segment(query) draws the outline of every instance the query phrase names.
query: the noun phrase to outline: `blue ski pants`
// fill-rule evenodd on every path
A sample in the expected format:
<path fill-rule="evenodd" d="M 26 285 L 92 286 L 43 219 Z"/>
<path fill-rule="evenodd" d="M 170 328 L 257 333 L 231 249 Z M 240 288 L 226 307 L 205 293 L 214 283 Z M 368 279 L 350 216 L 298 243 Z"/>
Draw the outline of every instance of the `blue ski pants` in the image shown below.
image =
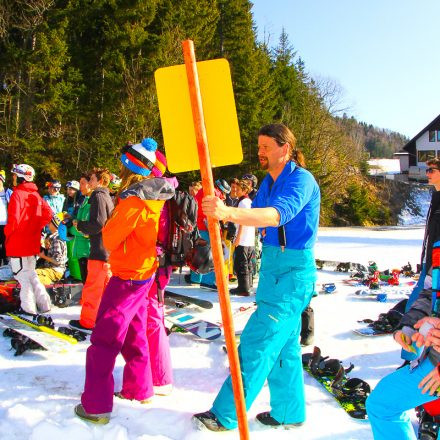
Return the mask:
<path fill-rule="evenodd" d="M 299 423 L 305 421 L 305 399 L 301 353 L 299 338 L 301 326 L 301 314 L 312 298 L 316 279 L 316 269 L 313 250 L 296 250 L 286 249 L 283 253 L 279 247 L 264 246 L 258 286 L 256 295 L 257 309 L 250 318 L 242 334 L 239 353 L 246 404 L 248 410 L 267 380 L 270 392 L 271 416 L 281 423 Z M 237 420 L 233 394 L 231 377 L 229 375 L 214 402 L 211 410 L 226 428 L 231 429 L 237 427 Z"/>
<path fill-rule="evenodd" d="M 414 302 L 418 299 L 420 293 L 423 289 L 426 276 L 426 267 L 424 263 L 423 263 L 421 272 L 418 281 L 416 285 L 412 291 L 406 305 L 405 312 L 409 310 Z M 417 353 L 409 352 L 403 349 L 401 351 L 401 357 L 403 360 L 407 360 L 411 361 L 417 359 L 420 355 L 423 350 L 423 346 L 419 348 L 413 345 Z"/>
<path fill-rule="evenodd" d="M 428 402 L 439 399 L 437 395 L 422 394 L 421 389 L 418 387 L 421 380 L 435 368 L 428 358 L 425 358 L 417 367 L 412 370 L 407 366 L 397 370 L 385 377 L 380 381 L 366 401 L 366 407 L 373 434 L 375 440 L 388 440 L 392 439 L 405 440 L 417 440 L 407 411 Z"/>

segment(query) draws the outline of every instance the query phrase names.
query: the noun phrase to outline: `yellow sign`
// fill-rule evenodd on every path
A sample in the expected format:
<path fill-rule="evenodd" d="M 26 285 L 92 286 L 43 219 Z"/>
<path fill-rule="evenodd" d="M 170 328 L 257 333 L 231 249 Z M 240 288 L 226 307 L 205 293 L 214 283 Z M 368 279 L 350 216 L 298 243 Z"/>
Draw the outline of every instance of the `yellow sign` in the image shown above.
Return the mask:
<path fill-rule="evenodd" d="M 197 65 L 207 137 L 212 167 L 239 164 L 243 159 L 241 143 L 229 65 L 227 59 L 217 59 L 208 61 L 197 62 Z M 164 143 L 168 166 L 171 172 L 176 173 L 200 169 L 185 65 L 178 65 L 155 70 L 155 77 Z"/>

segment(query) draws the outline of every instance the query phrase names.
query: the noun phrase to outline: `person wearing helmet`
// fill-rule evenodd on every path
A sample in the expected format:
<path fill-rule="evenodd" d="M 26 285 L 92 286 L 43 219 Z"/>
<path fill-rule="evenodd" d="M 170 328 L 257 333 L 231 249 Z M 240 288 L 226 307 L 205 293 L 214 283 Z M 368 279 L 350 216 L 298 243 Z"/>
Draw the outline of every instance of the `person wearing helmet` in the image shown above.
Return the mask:
<path fill-rule="evenodd" d="M 121 161 L 123 165 L 120 176 L 122 181 L 117 204 L 112 215 L 106 224 L 102 232 L 104 244 L 110 253 L 109 259 L 113 274 L 104 292 L 91 340 L 91 344 L 87 351 L 85 387 L 81 397 L 81 403 L 75 407 L 75 414 L 85 420 L 102 424 L 108 423 L 113 406 L 114 388 L 113 371 L 117 355 L 121 352 L 126 363 L 124 368 L 121 391 L 116 394 L 118 398 L 148 403 L 155 392 L 151 367 L 147 326 L 150 301 L 149 293 L 158 264 L 156 250 L 158 223 L 164 202 L 174 196 L 174 188 L 167 180 L 159 177 L 165 172 L 165 164 L 158 159 L 157 144 L 152 138 L 146 138 L 139 144 L 133 145 L 122 154 Z"/>
<path fill-rule="evenodd" d="M 270 124 L 260 128 L 258 138 L 258 157 L 261 168 L 268 171 L 252 204 L 252 209 L 228 207 L 216 196 L 206 196 L 201 206 L 206 215 L 219 220 L 232 221 L 243 226 L 253 226 L 263 229 L 264 243 L 258 288 L 256 294 L 257 309 L 251 316 L 242 333 L 239 350 L 246 408 L 250 407 L 267 380 L 270 394 L 271 410 L 257 414 L 257 421 L 266 426 L 292 428 L 304 422 L 306 408 L 300 342 L 301 314 L 314 294 L 317 275 L 314 253 L 319 221 L 320 203 L 320 189 L 312 174 L 306 170 L 304 157 L 296 146 L 296 140 L 292 132 L 282 124 Z M 230 375 L 223 385 L 210 410 L 193 416 L 197 424 L 214 431 L 222 431 L 237 428 L 237 419 Z"/>
<path fill-rule="evenodd" d="M 60 194 L 61 184 L 59 180 L 53 180 L 46 183 L 46 187 L 49 194 L 44 195 L 43 197 L 47 202 L 52 209 L 53 214 L 57 214 L 63 211 L 63 207 L 65 199 L 65 196 L 62 194 Z"/>
<path fill-rule="evenodd" d="M 0 170 L 0 265 L 8 264 L 7 263 L 5 244 L 4 228 L 7 223 L 7 211 L 10 198 L 12 194 L 12 190 L 4 186 L 6 178 L 6 174 L 4 170 Z"/>
<path fill-rule="evenodd" d="M 257 192 L 258 180 L 256 176 L 252 174 L 246 174 L 242 176 L 242 180 L 244 180 L 251 186 L 251 190 L 248 195 L 248 197 L 253 201 L 255 197 Z"/>
<path fill-rule="evenodd" d="M 11 171 L 15 188 L 12 194 L 8 208 L 8 221 L 4 230 L 6 238 L 6 253 L 10 260 L 10 264 L 15 278 L 21 285 L 20 295 L 21 307 L 26 313 L 35 314 L 49 312 L 51 305 L 50 298 L 43 285 L 40 281 L 35 270 L 37 258 L 40 252 L 40 243 L 42 230 L 49 222 L 53 215 L 52 210 L 45 200 L 39 195 L 37 186 L 33 182 L 35 172 L 33 168 L 26 164 L 14 165 Z"/>

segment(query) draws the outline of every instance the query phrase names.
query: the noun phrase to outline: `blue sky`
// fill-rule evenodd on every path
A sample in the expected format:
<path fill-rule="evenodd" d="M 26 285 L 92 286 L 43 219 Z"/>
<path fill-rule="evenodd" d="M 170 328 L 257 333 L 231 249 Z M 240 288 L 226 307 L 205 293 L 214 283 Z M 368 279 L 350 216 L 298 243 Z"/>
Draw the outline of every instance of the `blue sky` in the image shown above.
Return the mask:
<path fill-rule="evenodd" d="M 440 114 L 440 0 L 265 0 L 252 0 L 254 5 L 252 9 L 260 40 L 268 39 L 271 46 L 276 46 L 282 27 L 286 30 L 292 45 L 304 61 L 307 71 L 314 77 L 328 78 L 336 82 L 342 89 L 342 105 L 349 108 L 347 113 L 362 121 L 399 132 L 411 138 Z"/>

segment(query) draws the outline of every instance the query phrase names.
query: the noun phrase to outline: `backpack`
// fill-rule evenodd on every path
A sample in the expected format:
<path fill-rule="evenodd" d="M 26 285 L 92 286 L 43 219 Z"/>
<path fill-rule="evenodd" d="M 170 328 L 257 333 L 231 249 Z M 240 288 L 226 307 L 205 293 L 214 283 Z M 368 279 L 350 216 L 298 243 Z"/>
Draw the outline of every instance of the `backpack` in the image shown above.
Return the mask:
<path fill-rule="evenodd" d="M 168 204 L 169 222 L 169 231 L 167 244 L 162 246 L 164 253 L 164 257 L 159 260 L 160 266 L 174 266 L 181 267 L 185 265 L 190 256 L 196 242 L 199 237 L 199 233 L 197 227 L 197 221 L 198 205 L 194 197 L 183 191 L 176 191 L 174 196 L 166 202 Z"/>

